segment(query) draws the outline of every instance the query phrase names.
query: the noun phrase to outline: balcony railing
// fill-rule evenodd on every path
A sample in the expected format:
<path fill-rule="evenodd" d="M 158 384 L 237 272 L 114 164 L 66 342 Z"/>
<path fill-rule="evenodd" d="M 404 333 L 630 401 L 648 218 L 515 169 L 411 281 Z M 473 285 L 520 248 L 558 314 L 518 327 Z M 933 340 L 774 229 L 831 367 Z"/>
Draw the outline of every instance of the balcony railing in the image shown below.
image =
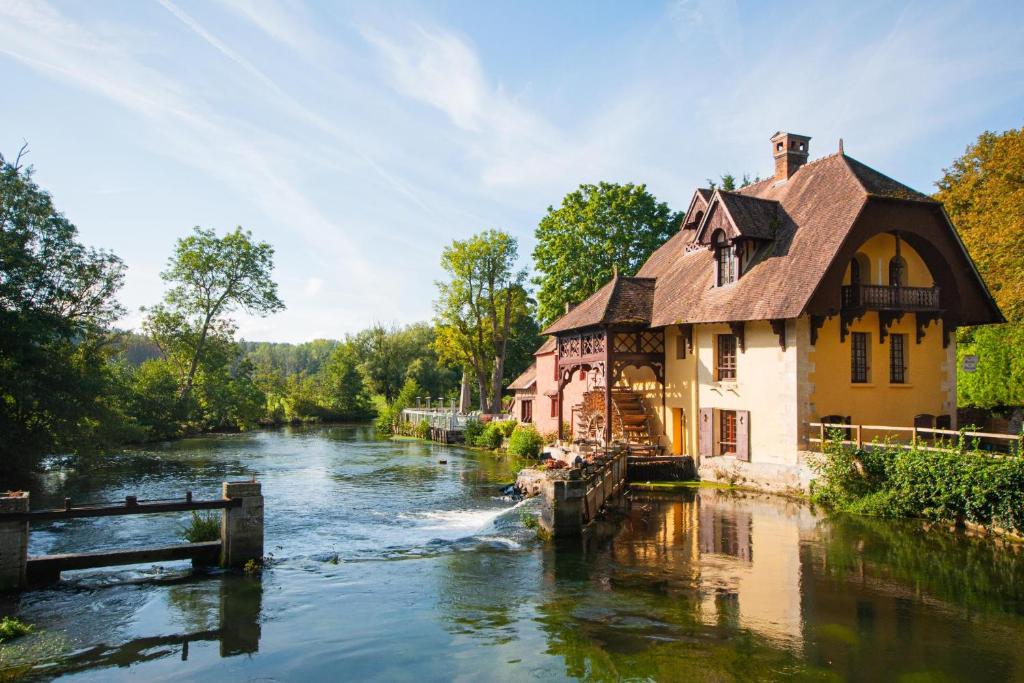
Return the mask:
<path fill-rule="evenodd" d="M 931 311 L 939 309 L 939 287 L 912 287 L 873 285 L 853 285 L 842 287 L 842 308 L 847 309 L 860 309 L 906 311 Z"/>

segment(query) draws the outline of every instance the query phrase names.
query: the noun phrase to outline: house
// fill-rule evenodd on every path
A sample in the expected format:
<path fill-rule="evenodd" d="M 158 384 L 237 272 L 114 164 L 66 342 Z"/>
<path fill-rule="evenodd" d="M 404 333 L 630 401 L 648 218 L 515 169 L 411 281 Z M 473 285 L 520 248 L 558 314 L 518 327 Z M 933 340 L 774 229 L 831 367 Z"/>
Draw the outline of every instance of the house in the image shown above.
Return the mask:
<path fill-rule="evenodd" d="M 959 327 L 1001 322 L 1003 318 L 940 203 L 847 156 L 843 150 L 808 163 L 810 137 L 780 131 L 771 137 L 774 175 L 739 190 L 696 189 L 678 231 L 647 260 L 635 277 L 617 276 L 548 327 L 558 380 L 537 369 L 536 392 L 555 392 L 555 414 L 564 416 L 580 402 L 593 407 L 596 386 L 604 409 L 590 410 L 590 422 L 572 429 L 597 427 L 602 441 L 627 440 L 642 420 L 665 453 L 694 455 L 702 474 L 732 470 L 751 480 L 787 485 L 807 481 L 801 453 L 807 450 L 808 423 L 822 420 L 873 425 L 910 426 L 923 423 L 956 426 L 956 360 L 954 331 Z M 636 414 L 637 395 L 644 415 Z"/>
<path fill-rule="evenodd" d="M 558 396 L 558 367 L 555 355 L 556 339 L 550 336 L 534 354 L 535 362 L 508 386 L 513 395 L 512 415 L 521 422 L 534 424 L 541 434 L 551 434 L 559 430 Z M 596 385 L 596 378 L 584 372 L 578 372 L 575 381 L 564 386 L 562 393 L 563 406 L 572 406 L 580 403 L 586 391 L 594 389 Z M 568 431 L 575 431 L 570 417 L 564 420 Z"/>

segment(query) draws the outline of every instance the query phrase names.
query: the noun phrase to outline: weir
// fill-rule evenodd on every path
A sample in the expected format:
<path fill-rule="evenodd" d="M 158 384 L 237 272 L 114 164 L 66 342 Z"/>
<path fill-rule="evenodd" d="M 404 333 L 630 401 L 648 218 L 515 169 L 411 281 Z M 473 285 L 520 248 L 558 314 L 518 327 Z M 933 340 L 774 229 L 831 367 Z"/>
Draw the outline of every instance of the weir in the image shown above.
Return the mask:
<path fill-rule="evenodd" d="M 596 518 L 611 500 L 620 495 L 626 486 L 628 465 L 628 451 L 623 451 L 596 456 L 592 462 L 568 470 L 568 478 L 547 478 L 541 487 L 543 498 L 541 524 L 548 533 L 555 537 L 579 535 L 584 527 Z"/>
<path fill-rule="evenodd" d="M 28 492 L 18 491 L 0 494 L 0 591 L 20 589 L 59 582 L 61 572 L 80 569 L 164 561 L 189 560 L 196 566 L 220 565 L 227 567 L 241 567 L 251 560 L 261 562 L 263 554 L 264 506 L 260 482 L 252 481 L 222 482 L 222 498 L 211 500 L 193 500 L 191 491 L 182 499 L 140 501 L 134 496 L 128 496 L 123 503 L 74 506 L 66 498 L 64 508 L 30 511 Z M 220 540 L 204 542 L 92 552 L 83 552 L 29 557 L 28 553 L 30 526 L 32 522 L 95 517 L 149 514 L 221 509 Z"/>

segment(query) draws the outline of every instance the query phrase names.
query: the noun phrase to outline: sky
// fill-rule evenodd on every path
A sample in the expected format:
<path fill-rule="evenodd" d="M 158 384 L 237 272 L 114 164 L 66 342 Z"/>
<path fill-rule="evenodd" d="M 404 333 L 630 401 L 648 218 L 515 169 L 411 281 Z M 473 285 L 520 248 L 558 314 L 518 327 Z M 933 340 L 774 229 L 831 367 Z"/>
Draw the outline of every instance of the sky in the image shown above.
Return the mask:
<path fill-rule="evenodd" d="M 352 3 L 293 0 L 108 0 L 63 2 L 0 0 L 0 153 L 11 159 L 25 140 L 36 177 L 89 245 L 113 250 L 129 267 L 120 299 L 129 311 L 122 326 L 138 327 L 141 307 L 159 301 L 164 287 L 159 275 L 177 240 L 197 225 L 223 232 L 240 225 L 275 247 L 275 277 L 288 310 L 263 319 L 238 315 L 240 336 L 252 340 L 300 342 L 316 338 L 340 338 L 376 322 L 405 323 L 430 319 L 441 249 L 451 241 L 493 227 L 517 236 L 523 267 L 530 267 L 534 228 L 547 209 L 583 182 L 639 182 L 676 210 L 685 209 L 695 187 L 725 173 L 767 175 L 773 171 L 769 138 L 778 129 L 811 135 L 811 159 L 835 152 L 842 136 L 846 153 L 925 193 L 981 131 L 1019 128 L 1024 109 L 1024 3 L 764 2 L 392 2 Z"/>

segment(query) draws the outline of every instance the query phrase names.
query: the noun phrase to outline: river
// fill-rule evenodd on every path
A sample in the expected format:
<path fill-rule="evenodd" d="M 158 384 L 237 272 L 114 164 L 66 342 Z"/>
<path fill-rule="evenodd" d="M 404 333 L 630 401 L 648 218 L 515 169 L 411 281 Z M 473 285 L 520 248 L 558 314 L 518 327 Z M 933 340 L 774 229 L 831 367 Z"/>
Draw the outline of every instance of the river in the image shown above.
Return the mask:
<path fill-rule="evenodd" d="M 908 523 L 848 517 L 831 520 L 799 502 L 764 495 L 701 489 L 669 494 L 633 494 L 624 517 L 600 524 L 588 539 L 543 544 L 522 519 L 537 512 L 537 501 L 513 502 L 501 496 L 521 462 L 423 442 L 375 440 L 367 426 L 338 426 L 198 438 L 112 455 L 87 471 L 46 473 L 31 489 L 33 508 L 60 506 L 65 495 L 81 502 L 179 496 L 189 489 L 202 498 L 217 496 L 221 480 L 258 476 L 265 496 L 268 567 L 259 577 L 218 571 L 196 575 L 183 563 L 65 573 L 60 587 L 0 597 L 0 615 L 13 615 L 34 625 L 34 633 L 0 648 L 0 680 L 14 676 L 83 680 L 438 681 L 564 680 L 1024 680 L 1024 557 L 1019 548 Z M 175 542 L 185 514 L 71 520 L 33 526 L 30 553 L 40 554 Z"/>

